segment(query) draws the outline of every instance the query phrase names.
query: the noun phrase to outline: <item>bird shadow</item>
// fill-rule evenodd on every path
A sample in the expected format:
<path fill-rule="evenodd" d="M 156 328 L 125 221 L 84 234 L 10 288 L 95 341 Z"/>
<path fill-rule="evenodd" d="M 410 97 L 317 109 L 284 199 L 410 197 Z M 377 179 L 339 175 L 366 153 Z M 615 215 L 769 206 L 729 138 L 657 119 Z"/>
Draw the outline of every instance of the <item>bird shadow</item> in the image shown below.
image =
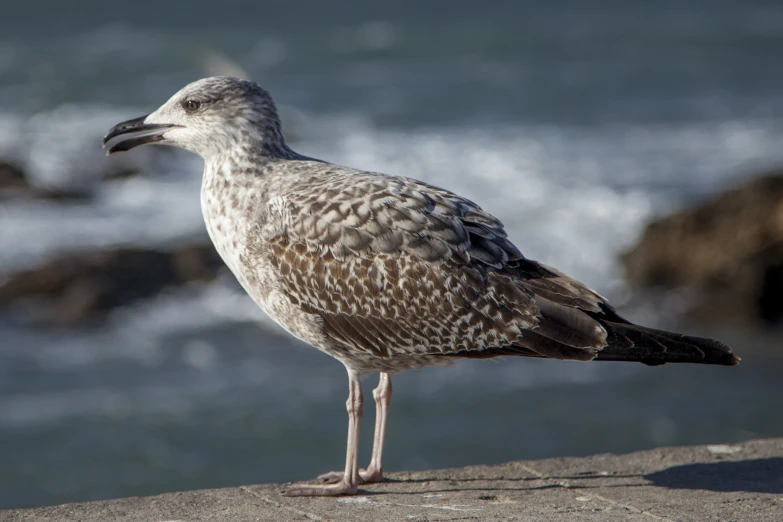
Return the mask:
<path fill-rule="evenodd" d="M 705 490 L 723 492 L 747 492 L 783 494 L 783 457 L 679 465 L 645 475 L 637 474 L 578 474 L 569 476 L 466 478 L 455 478 L 429 477 L 405 479 L 384 479 L 384 483 L 417 484 L 445 482 L 455 487 L 433 488 L 408 492 L 412 494 L 440 493 L 454 491 L 520 491 L 558 488 L 577 489 L 636 487 L 660 487 L 672 489 L 682 489 Z M 638 478 L 647 480 L 643 483 L 609 484 L 594 485 L 584 484 L 568 484 L 569 480 L 604 479 L 608 478 Z M 503 487 L 482 486 L 471 487 L 471 482 L 505 482 Z M 368 491 L 363 490 L 361 494 L 372 495 L 399 494 L 403 492 Z M 541 480 L 559 480 L 565 482 L 553 484 L 534 484 Z M 508 487 L 508 482 L 518 482 L 520 487 Z"/>
<path fill-rule="evenodd" d="M 406 494 L 412 495 L 442 493 L 461 491 L 465 492 L 474 491 L 530 491 L 552 489 L 591 489 L 597 487 L 606 487 L 610 488 L 648 485 L 647 483 L 606 485 L 601 486 L 579 485 L 571 485 L 566 482 L 543 484 L 534 484 L 543 480 L 566 481 L 576 479 L 636 478 L 642 478 L 640 474 L 617 474 L 605 475 L 577 474 L 579 475 L 557 475 L 537 477 L 464 477 L 456 478 L 430 477 L 403 479 L 384 478 L 382 483 L 397 484 L 427 484 L 448 483 L 451 487 L 436 488 L 437 487 L 407 492 L 375 490 L 360 490 L 362 495 L 376 496 Z M 493 483 L 491 482 L 518 483 L 518 487 L 484 485 L 476 487 L 469 486 L 472 482 Z"/>
<path fill-rule="evenodd" d="M 783 458 L 779 457 L 770 458 L 690 464 L 672 467 L 643 476 L 653 485 L 673 489 L 698 489 L 724 492 L 735 491 L 783 494 Z"/>

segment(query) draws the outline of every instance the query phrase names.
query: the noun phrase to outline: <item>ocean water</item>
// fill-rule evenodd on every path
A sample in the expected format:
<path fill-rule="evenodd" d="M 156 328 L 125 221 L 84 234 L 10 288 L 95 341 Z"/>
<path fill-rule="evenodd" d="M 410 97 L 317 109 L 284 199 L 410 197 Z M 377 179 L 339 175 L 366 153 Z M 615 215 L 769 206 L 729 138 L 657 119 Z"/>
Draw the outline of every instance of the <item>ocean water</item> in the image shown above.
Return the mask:
<path fill-rule="evenodd" d="M 648 221 L 783 162 L 783 68 L 783 9 L 774 2 L 555 2 L 545 3 L 397 2 L 393 5 L 311 1 L 256 4 L 191 2 L 187 8 L 142 1 L 127 10 L 80 1 L 15 3 L 4 7 L 0 27 L 0 158 L 18 162 L 38 184 L 91 191 L 92 199 L 78 204 L 0 201 L 0 273 L 34 265 L 63 253 L 129 245 L 167 245 L 205 239 L 198 200 L 201 160 L 183 153 L 148 148 L 104 158 L 99 139 L 113 123 L 153 110 L 186 82 L 211 74 L 245 75 L 262 83 L 276 98 L 296 151 L 337 163 L 418 178 L 462 193 L 502 219 L 522 252 L 579 278 L 623 307 L 629 297 L 616 256 L 631 245 Z M 262 316 L 227 274 L 214 283 L 188 286 L 116 311 L 100 326 L 66 330 L 32 328 L 0 314 L 0 508 L 259 482 L 304 479 L 339 466 L 344 452 L 346 378 L 340 364 L 292 339 Z M 705 331 L 677 322 L 677 298 L 661 309 L 643 302 L 624 310 L 631 319 L 725 338 L 745 360 L 738 368 L 577 363 L 515 359 L 411 372 L 395 377 L 386 459 L 387 470 L 420 469 L 550 456 L 628 451 L 660 445 L 734 441 L 783 434 L 783 417 L 777 414 L 783 368 L 779 338 L 766 332 Z M 142 169 L 141 176 L 101 183 L 107 172 Z M 372 407 L 363 432 L 363 460 L 369 457 Z"/>

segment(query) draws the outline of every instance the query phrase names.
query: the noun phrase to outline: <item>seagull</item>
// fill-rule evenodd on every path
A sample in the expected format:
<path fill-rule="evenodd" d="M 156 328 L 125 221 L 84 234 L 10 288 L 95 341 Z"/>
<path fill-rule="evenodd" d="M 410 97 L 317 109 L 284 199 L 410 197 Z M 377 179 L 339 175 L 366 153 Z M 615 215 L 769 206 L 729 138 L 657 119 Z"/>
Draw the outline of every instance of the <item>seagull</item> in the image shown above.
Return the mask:
<path fill-rule="evenodd" d="M 735 366 L 739 360 L 729 347 L 717 341 L 643 327 L 624 320 L 600 294 L 555 269 L 525 257 L 510 240 L 501 221 L 469 199 L 415 179 L 353 169 L 298 154 L 286 144 L 275 104 L 269 93 L 253 82 L 229 77 L 210 77 L 190 83 L 151 113 L 113 126 L 102 142 L 108 155 L 148 144 L 174 145 L 204 158 L 201 206 L 208 233 L 221 257 L 258 306 L 289 333 L 340 361 L 348 372 L 348 428 L 345 470 L 321 475 L 319 483 L 294 483 L 284 494 L 291 496 L 331 496 L 356 494 L 360 485 L 382 481 L 384 436 L 392 390 L 391 373 L 468 359 L 519 356 L 584 361 L 635 361 L 650 365 L 684 362 Z M 363 414 L 362 376 L 379 372 L 379 384 L 373 391 L 376 413 L 373 449 L 368 468 L 358 468 L 359 425 Z"/>

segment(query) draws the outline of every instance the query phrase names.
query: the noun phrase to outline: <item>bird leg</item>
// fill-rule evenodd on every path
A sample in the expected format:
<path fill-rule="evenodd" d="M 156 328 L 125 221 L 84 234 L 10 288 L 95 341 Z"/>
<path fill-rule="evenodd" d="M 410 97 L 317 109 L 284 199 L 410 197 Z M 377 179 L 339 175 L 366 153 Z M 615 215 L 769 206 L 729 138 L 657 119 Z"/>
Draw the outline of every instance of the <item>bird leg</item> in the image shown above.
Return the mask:
<path fill-rule="evenodd" d="M 376 405 L 376 414 L 374 438 L 372 454 L 369 466 L 365 469 L 359 469 L 360 479 L 363 484 L 370 483 L 381 482 L 383 478 L 382 471 L 383 469 L 382 462 L 385 432 L 388 410 L 392 394 L 392 387 L 389 373 L 381 372 L 378 385 L 373 391 L 373 395 Z M 326 481 L 328 483 L 335 483 L 341 480 L 343 476 L 343 472 L 337 472 L 333 471 L 319 476 L 318 479 Z"/>
<path fill-rule="evenodd" d="M 381 372 L 378 386 L 373 390 L 373 394 L 376 404 L 376 417 L 373 448 L 370 464 L 364 473 L 360 472 L 361 476 L 365 483 L 380 482 L 383 478 L 382 474 L 383 468 L 382 461 L 386 426 L 388 410 L 392 394 L 392 388 L 390 376 L 387 372 Z"/>
<path fill-rule="evenodd" d="M 284 492 L 284 496 L 334 496 L 355 494 L 361 481 L 358 466 L 358 454 L 359 428 L 363 410 L 363 397 L 359 375 L 348 369 L 349 381 L 349 395 L 346 404 L 349 419 L 345 469 L 338 482 L 331 484 L 318 484 L 298 483 L 294 484 Z"/>

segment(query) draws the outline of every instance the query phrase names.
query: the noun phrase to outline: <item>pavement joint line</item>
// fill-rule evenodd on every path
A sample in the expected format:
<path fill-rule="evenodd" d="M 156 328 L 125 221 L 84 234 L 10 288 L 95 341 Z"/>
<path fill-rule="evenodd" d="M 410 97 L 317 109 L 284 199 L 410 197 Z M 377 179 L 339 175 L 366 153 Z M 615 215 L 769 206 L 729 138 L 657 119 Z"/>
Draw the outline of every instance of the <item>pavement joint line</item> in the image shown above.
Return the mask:
<path fill-rule="evenodd" d="M 604 496 L 593 493 L 583 493 L 584 496 L 595 498 L 609 504 L 614 507 L 623 508 L 630 511 L 653 518 L 662 522 L 677 522 L 674 520 L 659 516 L 631 505 L 618 502 Z"/>
<path fill-rule="evenodd" d="M 463 512 L 480 512 L 485 510 L 482 508 L 472 508 L 465 504 L 448 505 L 426 504 L 413 504 L 393 502 L 383 501 L 376 501 L 366 496 L 355 496 L 351 497 L 345 497 L 338 499 L 338 502 L 349 504 L 381 505 L 418 508 Z"/>
<path fill-rule="evenodd" d="M 556 484 L 565 489 L 578 490 L 582 490 L 582 496 L 599 500 L 612 506 L 626 509 L 633 512 L 653 518 L 662 522 L 677 522 L 674 520 L 659 516 L 631 505 L 618 502 L 611 499 L 594 493 L 584 492 L 583 488 L 578 486 L 574 486 L 567 480 L 547 477 L 540 473 L 530 466 L 522 465 L 523 469 L 538 475 L 541 480 L 554 480 Z"/>
<path fill-rule="evenodd" d="M 239 489 L 244 492 L 263 501 L 264 502 L 277 508 L 294 512 L 311 520 L 318 522 L 329 522 L 329 519 L 323 517 L 314 513 L 299 509 L 295 507 L 277 502 L 266 496 L 260 495 L 252 490 L 247 486 L 240 486 Z"/>
<path fill-rule="evenodd" d="M 453 522 L 456 520 L 482 520 L 478 517 L 460 517 L 456 518 L 433 518 L 421 519 L 425 522 Z M 416 520 L 415 518 L 411 519 L 408 520 Z"/>
<path fill-rule="evenodd" d="M 519 467 L 522 469 L 536 476 L 536 480 L 537 479 L 543 480 L 548 478 L 547 477 L 530 466 L 529 465 L 521 464 L 520 462 Z"/>

